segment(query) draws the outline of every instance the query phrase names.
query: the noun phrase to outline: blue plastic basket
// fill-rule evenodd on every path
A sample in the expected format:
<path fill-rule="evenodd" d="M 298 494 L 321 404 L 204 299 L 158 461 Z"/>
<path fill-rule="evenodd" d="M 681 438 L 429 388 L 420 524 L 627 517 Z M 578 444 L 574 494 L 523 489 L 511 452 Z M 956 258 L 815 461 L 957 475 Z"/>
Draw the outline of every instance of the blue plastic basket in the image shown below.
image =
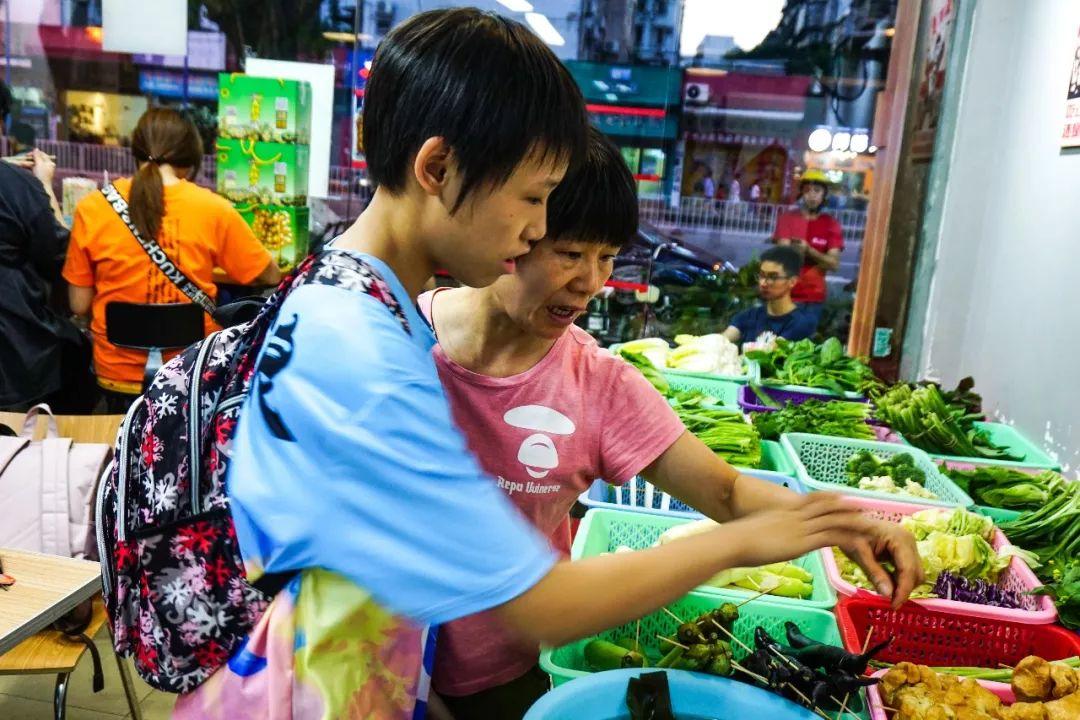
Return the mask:
<path fill-rule="evenodd" d="M 735 680 L 682 670 L 667 670 L 667 677 L 674 714 L 678 717 L 706 717 L 718 720 L 741 720 L 752 717 L 768 718 L 772 720 L 814 720 L 818 717 L 810 711 L 768 691 Z M 626 669 L 603 672 L 581 677 L 561 685 L 535 703 L 523 720 L 617 720 L 629 717 L 626 702 L 627 687 L 630 679 L 639 675 L 657 671 L 653 669 Z"/>
<path fill-rule="evenodd" d="M 701 518 L 701 514 L 678 499 L 657 488 L 642 477 L 638 476 L 621 486 L 613 486 L 601 479 L 596 480 L 585 493 L 579 497 L 579 502 L 592 509 L 624 510 L 672 517 Z M 790 488 L 799 493 L 804 493 L 805 489 L 797 479 L 781 473 L 762 470 L 750 470 L 742 469 L 742 473 Z"/>

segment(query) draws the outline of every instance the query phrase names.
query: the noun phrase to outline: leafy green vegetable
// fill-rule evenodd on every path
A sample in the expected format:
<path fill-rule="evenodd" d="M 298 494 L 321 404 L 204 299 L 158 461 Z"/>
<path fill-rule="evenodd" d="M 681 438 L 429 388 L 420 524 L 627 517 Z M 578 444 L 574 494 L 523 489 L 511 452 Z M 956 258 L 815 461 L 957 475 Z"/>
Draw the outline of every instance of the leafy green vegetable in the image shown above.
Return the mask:
<path fill-rule="evenodd" d="M 1048 595 L 1053 597 L 1059 613 L 1059 621 L 1065 626 L 1075 630 L 1080 630 L 1080 559 L 1075 559 L 1064 567 L 1054 569 L 1052 573 L 1052 582 L 1035 590 L 1033 594 Z"/>
<path fill-rule="evenodd" d="M 1000 574 L 1011 563 L 1012 552 L 996 552 L 987 540 L 978 533 L 958 534 L 933 529 L 915 543 L 922 562 L 926 582 L 914 588 L 911 597 L 915 599 L 934 597 L 933 587 L 941 573 L 945 571 L 971 579 L 980 579 L 989 582 L 996 582 Z M 839 549 L 834 547 L 833 552 L 842 575 L 848 582 L 865 589 L 876 591 L 864 572 Z M 954 511 L 944 510 L 944 514 L 951 515 Z M 966 513 L 962 509 L 956 513 Z"/>
<path fill-rule="evenodd" d="M 774 350 L 755 350 L 747 353 L 746 357 L 760 363 L 762 382 L 766 385 L 793 385 L 824 389 L 836 395 L 842 395 L 846 392 L 863 392 L 878 382 L 869 366 L 861 359 L 846 357 L 842 343 L 836 338 L 830 338 L 819 346 L 807 339 L 792 342 L 779 337 Z"/>
<path fill-rule="evenodd" d="M 1016 519 L 999 526 L 1012 542 L 1034 553 L 1043 564 L 1035 571 L 1046 584 L 1038 592 L 1054 596 L 1062 623 L 1080 630 L 1080 482 L 1072 481 L 1058 489 L 1047 503 L 1036 510 L 1024 512 Z"/>
<path fill-rule="evenodd" d="M 907 384 L 898 384 L 884 391 L 871 391 L 878 418 L 900 433 L 914 446 L 935 454 L 980 458 L 1010 460 L 1023 460 L 1025 455 L 991 443 L 987 432 L 976 427 L 974 423 L 982 418 L 981 414 L 971 412 L 968 406 L 961 404 L 949 405 L 936 385 L 918 387 Z"/>
<path fill-rule="evenodd" d="M 636 367 L 659 392 L 666 395 L 670 389 L 669 383 L 660 370 L 658 370 L 646 356 L 639 352 L 634 352 L 624 347 L 620 349 L 620 356 L 632 365 Z"/>
<path fill-rule="evenodd" d="M 917 466 L 911 454 L 907 453 L 900 453 L 884 460 L 866 450 L 861 450 L 850 457 L 846 468 L 849 484 L 856 487 L 863 478 L 888 477 L 893 479 L 897 485 L 903 486 L 908 480 L 924 487 L 926 479 L 925 472 Z"/>
<path fill-rule="evenodd" d="M 1058 473 L 1047 470 L 1039 472 L 1024 472 L 1010 467 L 988 466 L 966 470 L 946 468 L 945 473 L 978 503 L 993 507 L 1019 510 L 1036 509 L 1040 507 L 1068 482 Z"/>
<path fill-rule="evenodd" d="M 934 532 L 958 536 L 973 534 L 978 535 L 989 542 L 994 534 L 993 520 L 988 517 L 962 509 L 930 508 L 904 517 L 899 524 L 914 535 L 917 540 L 923 540 Z"/>
<path fill-rule="evenodd" d="M 755 468 L 760 467 L 762 461 L 760 436 L 752 424 L 746 422 L 740 411 L 720 408 L 690 407 L 681 404 L 674 407 L 686 427 L 713 451 L 735 466 Z"/>
<path fill-rule="evenodd" d="M 750 389 L 763 405 L 770 408 L 781 409 L 781 404 L 774 399 L 759 385 L 755 383 L 750 383 L 749 386 Z"/>
<path fill-rule="evenodd" d="M 1036 554 L 1045 567 L 1043 575 L 1053 572 L 1054 568 L 1063 568 L 1080 558 L 1080 482 L 1067 482 L 1045 505 L 1036 510 L 1025 512 L 1013 521 L 1002 523 L 998 526 L 1012 542 Z"/>
<path fill-rule="evenodd" d="M 777 440 L 782 433 L 806 433 L 869 440 L 875 440 L 876 436 L 866 421 L 869 417 L 870 409 L 867 403 L 841 402 L 826 402 L 815 400 L 810 400 L 798 405 L 789 402 L 782 410 L 774 412 L 753 413 L 752 420 L 763 439 Z"/>

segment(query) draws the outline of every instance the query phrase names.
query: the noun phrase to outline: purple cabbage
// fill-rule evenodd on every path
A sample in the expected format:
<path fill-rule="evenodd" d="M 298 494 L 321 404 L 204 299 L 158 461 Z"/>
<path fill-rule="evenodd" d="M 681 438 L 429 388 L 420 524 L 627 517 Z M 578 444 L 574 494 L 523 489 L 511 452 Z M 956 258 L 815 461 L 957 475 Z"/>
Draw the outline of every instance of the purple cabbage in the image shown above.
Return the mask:
<path fill-rule="evenodd" d="M 1024 608 L 1022 596 L 1019 592 L 1010 591 L 981 579 L 969 579 L 948 571 L 942 571 L 939 576 L 933 588 L 933 593 L 941 599 L 979 604 L 1011 609 L 1020 609 Z"/>

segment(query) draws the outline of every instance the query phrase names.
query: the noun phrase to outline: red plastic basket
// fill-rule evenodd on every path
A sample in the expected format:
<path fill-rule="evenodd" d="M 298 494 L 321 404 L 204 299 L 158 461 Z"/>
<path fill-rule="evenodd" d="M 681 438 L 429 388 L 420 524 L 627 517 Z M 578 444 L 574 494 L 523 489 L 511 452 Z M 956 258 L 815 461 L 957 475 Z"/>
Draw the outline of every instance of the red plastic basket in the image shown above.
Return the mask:
<path fill-rule="evenodd" d="M 1036 655 L 1048 660 L 1058 660 L 1080 655 L 1080 637 L 1057 625 L 1032 625 L 997 619 L 965 616 L 928 609 L 908 602 L 896 611 L 885 601 L 843 598 L 835 609 L 839 628 L 846 649 L 855 653 L 862 650 L 869 628 L 873 628 L 871 645 L 892 637 L 894 642 L 875 659 L 891 663 L 905 661 L 931 666 L 971 666 L 997 669 L 1001 663 L 1012 666 L 1028 655 Z"/>

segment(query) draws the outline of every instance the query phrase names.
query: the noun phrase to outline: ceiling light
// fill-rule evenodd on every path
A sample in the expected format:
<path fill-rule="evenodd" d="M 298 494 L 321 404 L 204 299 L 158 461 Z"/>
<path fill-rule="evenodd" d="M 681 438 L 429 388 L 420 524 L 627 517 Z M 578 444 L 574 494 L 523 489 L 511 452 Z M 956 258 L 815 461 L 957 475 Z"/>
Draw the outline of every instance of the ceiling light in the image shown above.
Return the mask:
<path fill-rule="evenodd" d="M 496 0 L 498 2 L 509 10 L 515 12 L 530 12 L 534 10 L 533 5 L 525 0 Z"/>
<path fill-rule="evenodd" d="M 809 135 L 808 142 L 809 149 L 815 152 L 823 152 L 829 148 L 832 141 L 832 136 L 829 130 L 825 128 L 818 128 Z"/>
<path fill-rule="evenodd" d="M 561 46 L 565 45 L 565 41 L 561 34 L 559 33 L 544 14 L 533 12 L 527 12 L 525 16 L 527 22 L 536 34 L 546 43 L 553 46 Z"/>

